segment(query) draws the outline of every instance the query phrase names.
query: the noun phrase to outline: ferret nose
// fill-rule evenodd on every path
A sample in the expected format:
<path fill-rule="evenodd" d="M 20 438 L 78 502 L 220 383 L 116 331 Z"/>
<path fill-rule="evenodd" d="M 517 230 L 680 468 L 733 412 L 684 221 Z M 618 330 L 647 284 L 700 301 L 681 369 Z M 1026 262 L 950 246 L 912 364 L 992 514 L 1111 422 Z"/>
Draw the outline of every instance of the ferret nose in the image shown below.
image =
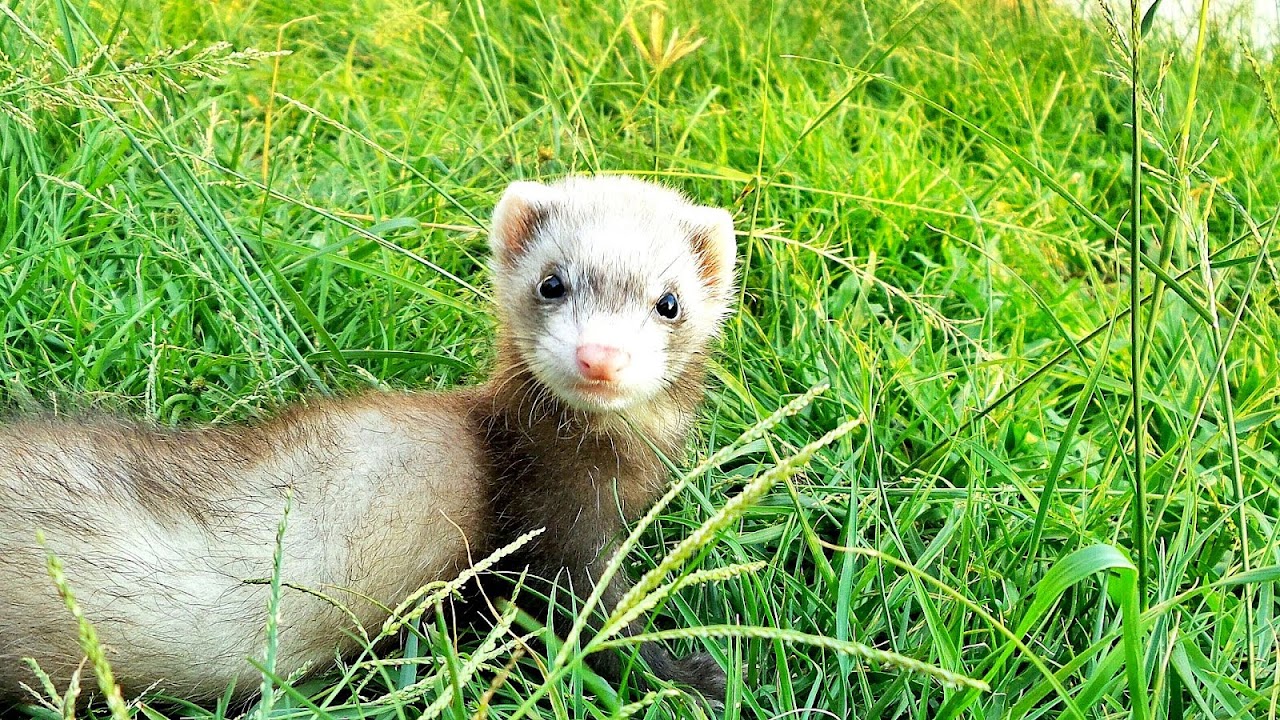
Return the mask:
<path fill-rule="evenodd" d="M 616 380 L 621 371 L 629 364 L 629 354 L 618 348 L 598 344 L 590 343 L 577 346 L 576 357 L 580 372 L 585 379 L 599 381 L 612 381 Z"/>

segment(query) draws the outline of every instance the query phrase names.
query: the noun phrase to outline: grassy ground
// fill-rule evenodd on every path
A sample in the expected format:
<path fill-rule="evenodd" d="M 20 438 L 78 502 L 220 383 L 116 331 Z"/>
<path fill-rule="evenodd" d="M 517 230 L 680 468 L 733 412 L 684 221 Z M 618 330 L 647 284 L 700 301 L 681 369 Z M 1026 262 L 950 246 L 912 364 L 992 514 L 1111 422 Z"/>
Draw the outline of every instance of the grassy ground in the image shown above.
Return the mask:
<path fill-rule="evenodd" d="M 280 0 L 134 3 L 16 0 L 0 14 L 0 385 L 8 407 L 94 400 L 166 423 L 250 418 L 306 394 L 375 386 L 441 388 L 483 377 L 492 323 L 482 262 L 486 215 L 506 181 L 594 170 L 653 176 L 736 213 L 741 235 L 742 304 L 728 331 L 691 466 L 819 382 L 832 386 L 811 405 L 696 478 L 641 536 L 631 572 L 645 572 L 708 518 L 732 521 L 686 570 L 763 561 L 753 572 L 683 590 L 655 612 L 659 629 L 732 624 L 776 629 L 769 635 L 678 639 L 678 648 L 713 647 L 736 677 L 725 718 L 1276 717 L 1280 694 L 1276 583 L 1280 558 L 1280 305 L 1272 237 L 1280 195 L 1274 62 L 1253 66 L 1225 36 L 1210 34 L 1200 50 L 1148 35 L 1137 60 L 1112 32 L 1050 11 L 939 2 L 877 10 L 878 3 L 597 3 Z M 367 664 L 276 695 L 274 715 L 498 717 L 698 717 L 702 710 L 686 697 L 599 692 L 577 665 L 547 684 L 538 663 L 476 637 L 423 632 L 398 665 Z M 727 497 L 849 417 L 864 422 L 736 516 L 722 517 Z M 859 658 L 853 640 L 990 683 L 990 692 L 949 689 L 927 675 Z M 1140 183 L 1135 204 L 1132 69 L 1139 69 Z M 133 704 L 138 717 L 202 715 L 204 710 Z M 287 57 L 234 56 L 230 48 L 291 49 Z M 830 639 L 825 645 L 786 641 L 779 629 Z M 1146 259 L 1134 268 L 1133 221 Z"/>

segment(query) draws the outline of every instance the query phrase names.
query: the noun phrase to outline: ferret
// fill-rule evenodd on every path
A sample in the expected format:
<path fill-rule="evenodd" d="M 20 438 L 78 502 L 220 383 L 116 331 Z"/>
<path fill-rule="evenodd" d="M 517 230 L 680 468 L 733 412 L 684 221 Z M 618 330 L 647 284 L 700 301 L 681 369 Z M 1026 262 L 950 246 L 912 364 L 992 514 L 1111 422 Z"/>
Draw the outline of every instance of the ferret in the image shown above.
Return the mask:
<path fill-rule="evenodd" d="M 56 555 L 85 617 L 95 626 L 120 687 L 128 694 L 154 690 L 190 699 L 219 697 L 233 683 L 240 694 L 262 680 L 248 659 L 263 657 L 268 587 L 248 580 L 272 577 L 277 529 L 290 496 L 280 572 L 287 586 L 316 589 L 342 599 L 363 627 L 376 632 L 390 608 L 428 582 L 453 578 L 471 562 L 533 530 L 546 528 L 507 563 L 587 597 L 621 530 L 654 502 L 669 480 L 663 457 L 679 459 L 704 389 L 704 360 L 731 304 L 736 251 L 732 217 L 723 209 L 695 205 L 673 190 L 628 177 L 573 177 L 551 184 L 512 182 L 493 212 L 489 242 L 499 326 L 495 367 L 487 383 L 446 393 L 381 393 L 307 402 L 259 424 L 164 430 L 107 419 L 25 418 L 0 426 L 0 697 L 16 701 L 35 679 L 23 658 L 32 658 L 62 688 L 83 659 L 76 624 L 46 573 L 46 551 Z M 321 598 L 286 586 L 282 598 L 275 672 L 281 676 L 329 667 L 336 655 L 358 652 L 350 617 Z M 649 642 L 640 651 L 656 676 L 691 687 L 714 701 L 725 692 L 726 674 L 708 654 L 678 658 Z M 611 609 L 630 586 L 619 572 L 604 591 L 602 607 Z M 609 653 L 595 653 L 596 669 L 616 679 L 622 661 Z"/>

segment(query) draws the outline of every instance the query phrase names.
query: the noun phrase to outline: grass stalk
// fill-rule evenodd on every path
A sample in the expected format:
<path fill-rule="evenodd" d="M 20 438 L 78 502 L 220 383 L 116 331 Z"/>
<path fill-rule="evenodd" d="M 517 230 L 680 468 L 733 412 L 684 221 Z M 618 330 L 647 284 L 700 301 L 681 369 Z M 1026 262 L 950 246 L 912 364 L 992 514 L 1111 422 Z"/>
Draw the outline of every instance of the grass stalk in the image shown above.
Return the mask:
<path fill-rule="evenodd" d="M 1148 583 L 1148 566 L 1146 462 L 1146 418 L 1143 412 L 1143 346 L 1141 290 L 1142 224 L 1142 209 L 1143 101 L 1141 85 L 1142 37 L 1141 29 L 1142 9 L 1139 0 L 1131 0 L 1129 45 L 1131 120 L 1131 148 L 1129 222 L 1130 260 L 1129 264 L 1130 316 L 1130 391 L 1132 407 L 1133 446 L 1131 475 L 1134 491 L 1131 522 L 1132 526 L 1134 557 L 1137 570 L 1140 605 L 1145 608 Z M 1152 313 L 1158 312 L 1158 308 L 1152 307 Z"/>

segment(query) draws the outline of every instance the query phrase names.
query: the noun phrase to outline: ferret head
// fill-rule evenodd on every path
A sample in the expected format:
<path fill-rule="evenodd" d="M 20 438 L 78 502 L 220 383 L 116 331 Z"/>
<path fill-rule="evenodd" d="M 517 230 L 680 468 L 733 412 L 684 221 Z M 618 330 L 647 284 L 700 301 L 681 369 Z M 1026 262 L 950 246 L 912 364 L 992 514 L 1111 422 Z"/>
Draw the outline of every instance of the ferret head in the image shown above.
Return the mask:
<path fill-rule="evenodd" d="M 731 301 L 736 248 L 731 215 L 722 209 L 693 205 L 675 191 L 628 177 L 574 177 L 549 185 L 521 181 L 510 185 L 495 208 L 490 239 L 498 306 L 510 345 L 535 378 L 570 406 L 587 411 L 620 411 L 652 399 L 681 382 L 718 331 Z"/>

